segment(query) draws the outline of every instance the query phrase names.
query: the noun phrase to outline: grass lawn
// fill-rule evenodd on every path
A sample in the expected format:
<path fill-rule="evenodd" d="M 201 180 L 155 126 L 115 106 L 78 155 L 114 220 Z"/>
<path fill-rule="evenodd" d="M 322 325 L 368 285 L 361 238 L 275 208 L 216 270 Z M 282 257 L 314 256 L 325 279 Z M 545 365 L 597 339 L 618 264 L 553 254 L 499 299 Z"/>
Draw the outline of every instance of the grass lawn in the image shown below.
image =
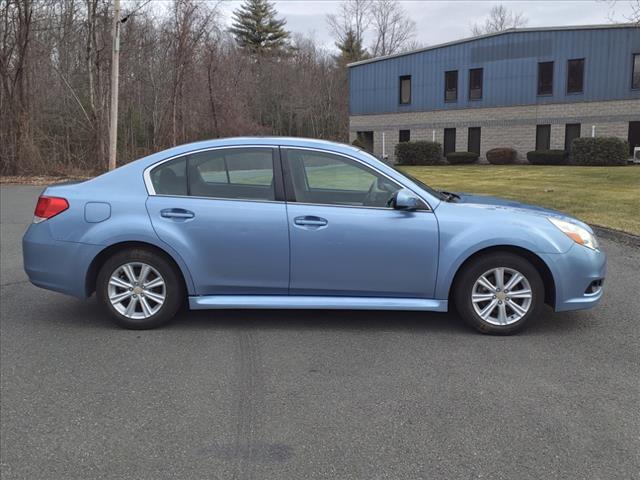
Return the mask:
<path fill-rule="evenodd" d="M 616 167 L 539 166 L 523 165 L 503 166 L 483 165 L 472 166 L 414 166 L 401 168 L 436 189 L 498 196 L 552 208 L 568 213 L 588 223 L 599 225 L 640 235 L 640 166 Z"/>

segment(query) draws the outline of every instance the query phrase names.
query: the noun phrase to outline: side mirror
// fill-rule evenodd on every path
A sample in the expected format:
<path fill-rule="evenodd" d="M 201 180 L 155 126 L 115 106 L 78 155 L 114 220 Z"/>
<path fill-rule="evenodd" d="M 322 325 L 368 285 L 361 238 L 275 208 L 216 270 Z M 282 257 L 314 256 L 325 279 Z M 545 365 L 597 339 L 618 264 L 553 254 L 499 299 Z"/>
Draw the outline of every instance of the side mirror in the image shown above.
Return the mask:
<path fill-rule="evenodd" d="M 391 205 L 394 209 L 398 210 L 409 211 L 413 211 L 417 210 L 422 203 L 419 198 L 416 197 L 414 193 L 407 189 L 401 189 L 394 194 L 392 198 Z"/>

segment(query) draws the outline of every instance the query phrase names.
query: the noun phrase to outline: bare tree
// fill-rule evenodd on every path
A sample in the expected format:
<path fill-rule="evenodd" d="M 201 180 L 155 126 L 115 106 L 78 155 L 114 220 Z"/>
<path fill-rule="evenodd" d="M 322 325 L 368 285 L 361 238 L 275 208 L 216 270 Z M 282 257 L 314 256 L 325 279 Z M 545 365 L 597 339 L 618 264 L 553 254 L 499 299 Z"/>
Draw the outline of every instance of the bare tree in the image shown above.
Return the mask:
<path fill-rule="evenodd" d="M 2 84 L 2 97 L 0 101 L 2 108 L 0 119 L 3 125 L 1 135 L 3 143 L 6 139 L 9 143 L 1 148 L 0 155 L 4 158 L 5 154 L 18 161 L 30 154 L 31 135 L 32 127 L 30 119 L 31 100 L 30 89 L 31 81 L 30 68 L 31 52 L 32 48 L 31 33 L 33 22 L 33 3 L 29 0 L 12 0 L 5 3 L 0 11 L 2 24 L 0 54 L 0 80 Z M 3 170 L 12 170 L 11 166 L 3 162 Z"/>
<path fill-rule="evenodd" d="M 172 145 L 185 141 L 186 137 L 185 126 L 185 83 L 188 71 L 194 66 L 193 62 L 197 55 L 198 50 L 202 47 L 201 41 L 205 38 L 205 35 L 211 27 L 211 23 L 216 11 L 206 8 L 208 4 L 200 4 L 192 0 L 175 0 L 171 30 L 173 39 L 172 46 L 173 61 L 171 103 L 171 141 Z"/>
<path fill-rule="evenodd" d="M 640 0 L 628 0 L 628 2 L 624 2 L 629 6 L 629 12 L 622 15 L 622 20 L 620 20 L 616 13 L 615 8 L 618 3 L 618 0 L 599 0 L 609 5 L 609 11 L 607 17 L 610 23 L 619 23 L 620 21 L 626 21 L 638 24 L 640 25 Z"/>
<path fill-rule="evenodd" d="M 378 56 L 391 55 L 405 50 L 411 43 L 415 35 L 416 27 L 415 23 L 407 14 L 401 5 L 397 0 L 378 0 L 372 4 L 371 11 L 371 16 L 374 33 L 374 40 L 371 49 L 373 57 Z"/>
<path fill-rule="evenodd" d="M 329 29 L 338 44 L 346 44 L 349 35 L 354 35 L 356 43 L 363 44 L 365 32 L 371 24 L 371 8 L 374 3 L 373 0 L 347 0 L 342 2 L 336 14 L 328 14 L 326 18 Z"/>
<path fill-rule="evenodd" d="M 476 36 L 503 31 L 508 29 L 526 26 L 528 20 L 522 12 L 515 12 L 508 9 L 502 4 L 494 5 L 484 23 L 475 23 L 471 28 L 472 34 Z"/>
<path fill-rule="evenodd" d="M 625 18 L 630 21 L 635 23 L 640 24 L 640 0 L 635 0 L 630 2 L 630 7 L 631 11 Z"/>
<path fill-rule="evenodd" d="M 308 136 L 346 141 L 348 132 L 347 85 L 345 68 L 334 59 L 332 54 L 307 37 L 296 36 L 292 51 L 258 61 L 238 45 L 226 30 L 215 4 L 191 0 L 172 0 L 166 9 L 143 8 L 150 2 L 139 0 L 135 2 L 123 2 L 125 23 L 121 33 L 118 144 L 119 163 L 124 163 L 175 144 L 219 136 L 263 134 Z M 95 174 L 106 170 L 106 149 L 110 54 L 111 0 L 0 0 L 0 174 Z M 364 33 L 366 22 L 361 15 L 358 28 Z"/>

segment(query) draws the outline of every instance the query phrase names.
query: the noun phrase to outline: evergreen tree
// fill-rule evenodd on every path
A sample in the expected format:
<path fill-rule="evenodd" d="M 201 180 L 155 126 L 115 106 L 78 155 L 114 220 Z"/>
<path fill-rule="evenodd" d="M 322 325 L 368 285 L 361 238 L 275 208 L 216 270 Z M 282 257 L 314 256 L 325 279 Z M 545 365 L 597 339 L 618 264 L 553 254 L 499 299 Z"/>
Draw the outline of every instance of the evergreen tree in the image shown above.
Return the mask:
<path fill-rule="evenodd" d="M 362 46 L 362 40 L 358 38 L 354 31 L 351 29 L 346 32 L 343 42 L 336 42 L 335 44 L 341 53 L 336 58 L 339 62 L 345 64 L 358 61 L 367 58 L 367 52 Z"/>
<path fill-rule="evenodd" d="M 271 3 L 267 0 L 246 0 L 239 9 L 234 11 L 234 20 L 230 31 L 234 36 L 238 44 L 252 53 L 258 54 L 269 53 L 276 53 L 288 46 L 289 32 L 284 29 L 286 21 L 276 17 L 277 12 Z"/>

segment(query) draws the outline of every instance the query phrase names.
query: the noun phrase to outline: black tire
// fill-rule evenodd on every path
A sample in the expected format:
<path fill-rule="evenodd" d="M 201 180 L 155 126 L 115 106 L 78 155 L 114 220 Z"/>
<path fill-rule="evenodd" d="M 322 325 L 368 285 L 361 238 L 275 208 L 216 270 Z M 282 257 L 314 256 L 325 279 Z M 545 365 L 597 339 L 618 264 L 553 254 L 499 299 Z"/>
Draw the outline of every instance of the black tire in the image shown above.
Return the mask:
<path fill-rule="evenodd" d="M 509 335 L 520 331 L 533 319 L 539 316 L 544 306 L 544 286 L 540 275 L 535 267 L 526 259 L 518 255 L 507 252 L 496 252 L 481 256 L 471 262 L 458 274 L 454 288 L 454 301 L 456 309 L 464 321 L 477 330 L 486 334 Z M 477 280 L 486 272 L 499 267 L 515 270 L 523 275 L 530 284 L 532 298 L 527 313 L 512 323 L 497 325 L 485 320 L 475 311 L 472 299 L 473 288 Z M 513 299 L 504 300 L 508 312 L 515 313 L 507 302 L 513 302 Z M 479 306 L 488 305 L 489 301 Z"/>
<path fill-rule="evenodd" d="M 98 274 L 96 284 L 96 293 L 98 300 L 104 304 L 114 322 L 123 328 L 139 330 L 156 328 L 167 323 L 173 318 L 184 302 L 185 296 L 185 290 L 180 271 L 169 261 L 163 256 L 152 251 L 139 248 L 128 249 L 116 253 L 107 260 L 101 268 Z M 139 262 L 149 265 L 158 272 L 164 281 L 164 301 L 156 312 L 146 318 L 136 319 L 129 318 L 121 313 L 114 307 L 109 299 L 109 281 L 113 273 L 123 265 L 132 262 Z"/>

